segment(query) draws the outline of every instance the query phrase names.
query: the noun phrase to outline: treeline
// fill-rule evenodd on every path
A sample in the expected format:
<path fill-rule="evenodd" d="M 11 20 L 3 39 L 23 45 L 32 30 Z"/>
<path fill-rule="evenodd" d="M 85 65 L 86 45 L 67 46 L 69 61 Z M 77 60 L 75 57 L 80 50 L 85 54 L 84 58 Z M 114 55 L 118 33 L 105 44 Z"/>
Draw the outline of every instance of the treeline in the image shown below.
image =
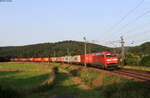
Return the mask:
<path fill-rule="evenodd" d="M 23 58 L 40 57 L 50 57 L 54 56 L 59 57 L 57 56 L 73 55 L 77 55 L 84 54 L 84 42 L 72 41 L 61 41 L 63 42 L 51 43 L 45 43 L 32 45 L 22 46 L 6 47 L 1 47 L 0 50 L 0 57 L 9 58 L 14 57 L 19 58 Z M 113 50 L 107 47 L 95 44 L 87 43 L 87 53 L 96 52 L 100 52 L 108 50 Z"/>

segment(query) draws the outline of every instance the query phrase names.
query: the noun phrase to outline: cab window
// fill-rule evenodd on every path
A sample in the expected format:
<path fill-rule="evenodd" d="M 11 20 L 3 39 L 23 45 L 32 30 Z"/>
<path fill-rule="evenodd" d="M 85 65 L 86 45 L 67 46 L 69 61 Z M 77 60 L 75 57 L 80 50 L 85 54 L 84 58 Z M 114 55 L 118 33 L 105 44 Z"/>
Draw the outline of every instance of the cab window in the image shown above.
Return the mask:
<path fill-rule="evenodd" d="M 116 57 L 118 55 L 114 54 L 106 54 L 106 57 Z"/>

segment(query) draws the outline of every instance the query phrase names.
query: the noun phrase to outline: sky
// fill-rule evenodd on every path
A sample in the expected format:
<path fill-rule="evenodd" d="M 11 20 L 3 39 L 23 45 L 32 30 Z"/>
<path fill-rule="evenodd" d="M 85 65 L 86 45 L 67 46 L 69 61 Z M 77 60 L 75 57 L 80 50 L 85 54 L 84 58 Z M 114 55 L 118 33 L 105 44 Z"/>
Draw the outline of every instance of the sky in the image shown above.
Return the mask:
<path fill-rule="evenodd" d="M 128 46 L 135 45 L 139 45 L 146 41 L 150 41 L 150 0 L 144 0 L 144 2 L 141 0 L 12 0 L 12 2 L 0 2 L 0 46 L 15 46 L 32 44 L 50 42 L 56 42 L 66 40 L 70 40 L 83 41 L 83 37 L 86 36 L 88 42 L 91 42 L 103 45 L 116 47 L 119 46 L 120 36 L 123 36 L 126 44 L 124 44 Z M 119 20 L 126 16 L 126 18 L 122 21 Z M 142 3 L 139 5 L 140 1 Z M 136 8 L 137 4 L 139 6 Z"/>

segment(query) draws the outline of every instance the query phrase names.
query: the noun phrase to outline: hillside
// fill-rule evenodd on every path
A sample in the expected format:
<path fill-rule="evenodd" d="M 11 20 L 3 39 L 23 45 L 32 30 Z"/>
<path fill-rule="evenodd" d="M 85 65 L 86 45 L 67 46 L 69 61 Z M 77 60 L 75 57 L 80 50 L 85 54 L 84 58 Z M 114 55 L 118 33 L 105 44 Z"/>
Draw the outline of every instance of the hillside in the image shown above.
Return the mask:
<path fill-rule="evenodd" d="M 0 57 L 44 57 L 57 56 L 61 56 L 68 55 L 67 49 L 69 51 L 70 55 L 75 55 L 84 54 L 84 42 L 74 41 L 60 41 L 62 42 L 50 43 L 43 43 L 30 45 L 22 46 L 14 46 L 4 47 L 0 47 Z M 150 54 L 150 42 L 146 42 L 141 45 L 133 47 L 128 48 L 128 52 L 136 54 Z M 100 52 L 109 50 L 113 50 L 111 48 L 95 44 L 89 43 L 87 45 L 87 53 L 96 52 Z"/>
<path fill-rule="evenodd" d="M 144 43 L 141 45 L 129 48 L 129 52 L 136 54 L 144 54 L 145 55 L 150 54 L 150 42 L 145 42 L 147 43 Z"/>
<path fill-rule="evenodd" d="M 53 55 L 57 56 L 61 56 L 68 55 L 67 49 L 68 50 L 69 50 L 70 55 L 76 55 L 83 54 L 84 52 L 84 44 L 83 42 L 75 41 L 61 41 L 63 42 L 49 43 L 44 43 L 31 45 L 21 46 L 16 46 L 4 47 L 0 47 L 0 57 L 46 57 L 55 56 Z M 110 49 L 110 48 L 103 46 L 95 44 L 88 43 L 87 46 L 87 53 L 94 52 L 102 51 L 106 51 L 106 50 Z"/>

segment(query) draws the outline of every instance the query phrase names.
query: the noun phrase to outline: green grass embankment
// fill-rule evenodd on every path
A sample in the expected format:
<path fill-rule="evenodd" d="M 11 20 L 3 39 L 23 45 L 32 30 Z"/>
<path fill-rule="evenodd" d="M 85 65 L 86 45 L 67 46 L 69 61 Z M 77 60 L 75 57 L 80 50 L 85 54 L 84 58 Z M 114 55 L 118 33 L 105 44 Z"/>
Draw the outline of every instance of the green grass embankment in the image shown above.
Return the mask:
<path fill-rule="evenodd" d="M 73 66 L 66 64 L 54 64 L 41 63 L 42 66 L 43 65 L 47 65 L 49 66 L 47 67 L 52 69 L 54 73 L 51 73 L 51 75 L 46 74 L 48 73 L 40 72 L 35 73 L 33 72 L 17 72 L 11 73 L 13 72 L 7 72 L 0 75 L 0 83 L 5 86 L 2 86 L 5 88 L 11 86 L 11 88 L 15 88 L 21 91 L 21 98 L 24 96 L 24 97 L 29 98 L 51 98 L 55 96 L 60 96 L 69 95 L 74 96 L 78 98 L 149 98 L 150 96 L 148 85 L 145 83 L 138 82 L 113 75 L 101 73 L 101 72 L 85 69 L 79 66 Z M 29 92 L 27 93 L 23 92 L 25 91 Z M 28 63 L 31 64 L 31 67 L 33 63 Z M 51 78 L 48 79 L 49 75 Z M 41 64 L 37 64 L 38 66 Z M 11 97 L 6 97 L 9 98 Z"/>
<path fill-rule="evenodd" d="M 79 98 L 149 98 L 150 96 L 149 92 L 149 88 L 145 88 L 147 87 L 147 84 L 142 83 L 120 77 L 113 75 L 112 75 L 101 73 L 97 71 L 93 71 L 86 69 L 86 70 L 80 67 L 77 66 L 61 65 L 61 63 L 59 67 L 57 67 L 56 79 L 54 84 L 52 88 L 41 94 L 34 94 L 29 98 L 34 98 L 35 96 L 41 98 L 45 98 L 57 96 L 71 95 L 76 97 Z"/>

